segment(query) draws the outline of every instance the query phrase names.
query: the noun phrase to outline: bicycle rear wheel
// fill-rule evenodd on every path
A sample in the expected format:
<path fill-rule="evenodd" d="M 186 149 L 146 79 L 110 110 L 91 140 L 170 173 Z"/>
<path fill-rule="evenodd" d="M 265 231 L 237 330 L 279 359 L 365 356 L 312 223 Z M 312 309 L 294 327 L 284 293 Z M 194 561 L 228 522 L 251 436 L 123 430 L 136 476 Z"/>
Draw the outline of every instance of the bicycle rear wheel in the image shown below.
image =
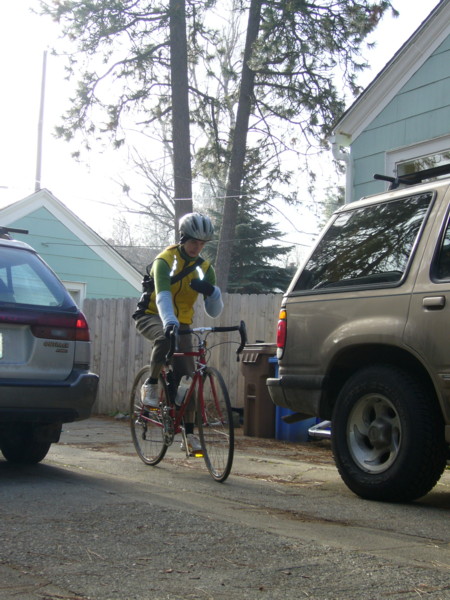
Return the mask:
<path fill-rule="evenodd" d="M 231 405 L 227 389 L 221 374 L 215 369 L 208 367 L 203 377 L 203 404 L 200 397 L 197 400 L 197 421 L 200 439 L 203 449 L 205 462 L 209 472 L 215 480 L 221 482 L 225 481 L 231 470 L 234 451 L 234 432 Z"/>
<path fill-rule="evenodd" d="M 130 422 L 132 439 L 137 453 L 141 460 L 148 465 L 157 465 L 164 457 L 168 447 L 164 424 L 164 414 L 168 419 L 167 408 L 167 388 L 162 377 L 159 378 L 160 394 L 160 407 L 157 409 L 147 410 L 143 408 L 141 397 L 141 388 L 150 375 L 150 369 L 147 365 L 136 376 L 133 386 L 130 399 Z"/>

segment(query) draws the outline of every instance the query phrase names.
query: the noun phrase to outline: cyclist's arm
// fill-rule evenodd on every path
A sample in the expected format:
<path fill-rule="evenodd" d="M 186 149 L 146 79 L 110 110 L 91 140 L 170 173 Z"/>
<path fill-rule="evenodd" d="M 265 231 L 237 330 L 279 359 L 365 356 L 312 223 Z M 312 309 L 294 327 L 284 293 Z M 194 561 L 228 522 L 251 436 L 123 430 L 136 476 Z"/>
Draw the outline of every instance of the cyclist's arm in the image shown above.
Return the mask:
<path fill-rule="evenodd" d="M 220 288 L 215 285 L 216 281 L 216 277 L 214 269 L 210 264 L 205 274 L 204 279 L 214 286 L 214 290 L 212 294 L 204 298 L 205 305 L 205 309 L 207 313 L 210 317 L 214 318 L 218 317 L 221 313 L 223 309 L 223 303 L 222 296 Z"/>
<path fill-rule="evenodd" d="M 170 287 L 170 267 L 164 259 L 155 259 L 152 270 L 155 283 L 156 305 L 163 324 L 164 329 L 172 325 L 179 325 L 179 322 L 175 315 L 171 290 Z"/>
<path fill-rule="evenodd" d="M 170 272 L 171 268 L 169 264 L 165 260 L 161 258 L 157 258 L 154 262 L 152 269 L 152 274 L 154 279 L 155 285 L 155 293 L 157 294 L 162 291 L 169 291 L 169 293 L 171 289 L 170 280 Z"/>

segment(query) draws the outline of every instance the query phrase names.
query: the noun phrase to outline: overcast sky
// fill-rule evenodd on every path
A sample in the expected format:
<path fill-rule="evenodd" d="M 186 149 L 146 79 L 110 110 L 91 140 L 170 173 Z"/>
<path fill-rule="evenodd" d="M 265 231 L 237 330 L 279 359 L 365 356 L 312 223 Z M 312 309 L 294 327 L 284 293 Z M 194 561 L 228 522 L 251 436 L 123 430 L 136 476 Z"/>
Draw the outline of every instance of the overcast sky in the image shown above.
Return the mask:
<path fill-rule="evenodd" d="M 44 50 L 51 45 L 57 34 L 57 28 L 45 19 L 29 13 L 29 8 L 38 6 L 37 0 L 2 0 L 0 4 L 0 72 L 2 91 L 0 99 L 0 207 L 5 206 L 34 192 L 36 164 L 37 134 L 41 88 L 42 60 Z M 118 172 L 126 172 L 130 170 L 118 154 L 90 154 L 89 165 L 76 163 L 71 157 L 72 148 L 65 142 L 54 138 L 53 131 L 64 109 L 69 90 L 56 59 L 49 55 L 47 62 L 46 97 L 45 105 L 43 155 L 41 185 L 49 190 L 90 226 L 106 238 L 111 231 L 111 221 L 104 203 L 118 200 L 119 188 L 113 181 Z M 438 2 L 437 0 L 393 0 L 393 4 L 400 12 L 400 18 L 394 19 L 388 14 L 372 37 L 377 46 L 367 55 L 372 68 L 360 78 L 361 85 L 367 85 L 422 22 Z"/>

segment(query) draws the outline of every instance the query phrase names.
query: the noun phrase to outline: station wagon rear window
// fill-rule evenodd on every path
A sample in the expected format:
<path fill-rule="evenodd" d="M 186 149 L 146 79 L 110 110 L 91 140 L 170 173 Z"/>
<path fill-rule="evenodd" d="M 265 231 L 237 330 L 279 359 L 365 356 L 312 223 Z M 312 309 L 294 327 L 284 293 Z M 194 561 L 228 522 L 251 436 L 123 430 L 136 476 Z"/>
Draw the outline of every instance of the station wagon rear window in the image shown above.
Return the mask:
<path fill-rule="evenodd" d="M 373 286 L 395 285 L 400 282 L 406 271 L 422 226 L 429 209 L 433 196 L 431 192 L 367 206 L 339 214 L 324 235 L 307 263 L 295 285 L 294 291 L 328 290 L 350 286 Z"/>
<path fill-rule="evenodd" d="M 0 260 L 0 305 L 21 305 L 51 307 L 70 308 L 73 304 L 64 287 L 53 273 L 40 259 L 36 254 L 22 249 L 5 247 L 1 249 Z"/>

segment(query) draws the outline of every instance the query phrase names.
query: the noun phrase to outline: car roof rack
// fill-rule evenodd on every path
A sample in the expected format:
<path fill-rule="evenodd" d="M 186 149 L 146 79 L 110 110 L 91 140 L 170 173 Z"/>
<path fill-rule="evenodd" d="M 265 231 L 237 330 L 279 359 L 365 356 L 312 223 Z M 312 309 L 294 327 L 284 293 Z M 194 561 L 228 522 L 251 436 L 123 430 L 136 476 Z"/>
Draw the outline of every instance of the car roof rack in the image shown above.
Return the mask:
<path fill-rule="evenodd" d="M 0 238 L 5 239 L 12 239 L 10 235 L 8 234 L 12 233 L 16 233 L 27 234 L 30 232 L 27 230 L 0 226 Z"/>
<path fill-rule="evenodd" d="M 374 179 L 386 181 L 390 182 L 389 190 L 397 189 L 401 184 L 406 185 L 414 185 L 420 183 L 424 180 L 450 174 L 450 164 L 446 164 L 403 175 L 399 177 L 394 177 L 378 174 L 374 174 Z"/>

